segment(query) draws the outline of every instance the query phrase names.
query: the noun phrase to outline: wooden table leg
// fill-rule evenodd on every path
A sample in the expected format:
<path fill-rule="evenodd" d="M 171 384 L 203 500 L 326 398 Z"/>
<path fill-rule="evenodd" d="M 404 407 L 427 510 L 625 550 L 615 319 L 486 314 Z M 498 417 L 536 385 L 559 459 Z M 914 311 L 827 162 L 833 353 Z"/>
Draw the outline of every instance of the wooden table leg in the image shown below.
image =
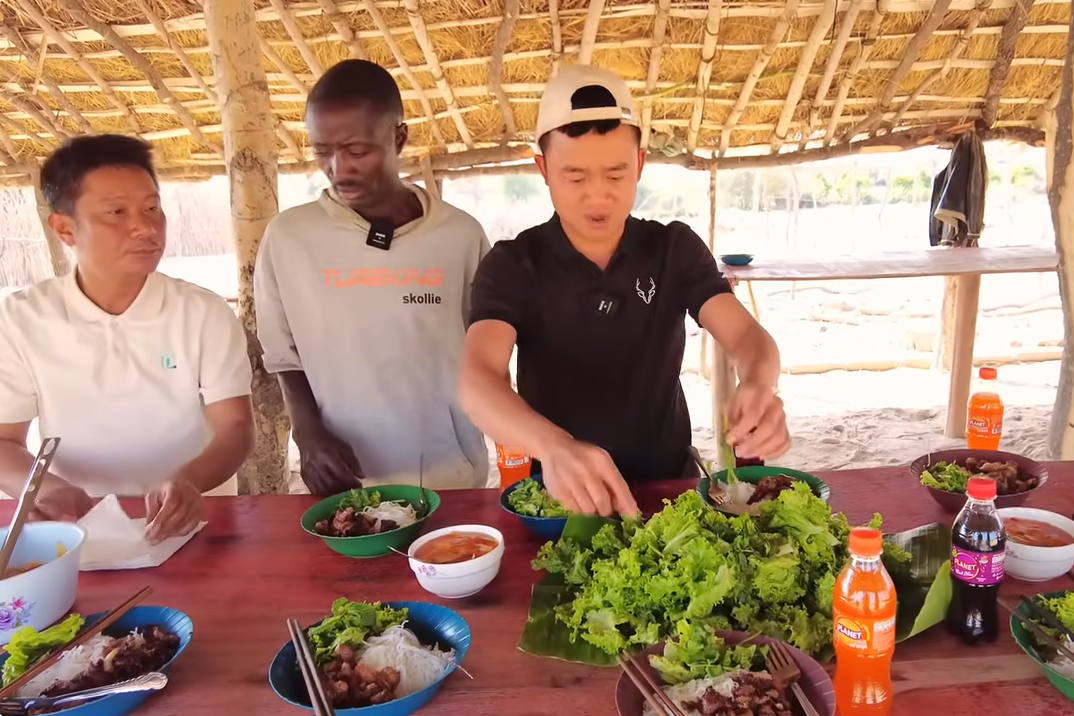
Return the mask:
<path fill-rule="evenodd" d="M 949 397 L 945 435 L 951 438 L 965 438 L 970 390 L 973 371 L 973 358 L 979 303 L 981 276 L 977 274 L 966 274 L 958 277 L 955 296 L 954 317 L 954 338 L 950 377 Z"/>
<path fill-rule="evenodd" d="M 712 340 L 712 377 L 711 381 L 712 391 L 712 423 L 714 435 L 719 449 L 717 455 L 717 463 L 722 470 L 732 466 L 724 465 L 722 457 L 724 452 L 722 449 L 726 443 L 725 418 L 725 412 L 724 408 L 732 393 L 736 384 L 736 373 L 733 363 L 717 342 Z"/>

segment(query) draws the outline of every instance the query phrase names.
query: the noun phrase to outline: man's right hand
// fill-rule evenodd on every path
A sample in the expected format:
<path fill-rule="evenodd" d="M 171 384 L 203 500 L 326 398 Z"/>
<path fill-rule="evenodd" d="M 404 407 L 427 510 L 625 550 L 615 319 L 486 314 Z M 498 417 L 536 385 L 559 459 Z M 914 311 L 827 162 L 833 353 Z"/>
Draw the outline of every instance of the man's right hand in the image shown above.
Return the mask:
<path fill-rule="evenodd" d="M 550 495 L 560 501 L 566 509 L 572 512 L 610 516 L 617 513 L 626 516 L 636 516 L 640 511 L 626 483 L 608 453 L 597 446 L 564 437 L 540 457 L 544 484 Z"/>
<path fill-rule="evenodd" d="M 302 479 L 312 494 L 326 496 L 338 494 L 361 486 L 361 480 L 364 476 L 361 466 L 352 448 L 325 428 L 321 427 L 302 436 L 301 442 L 295 439 L 300 453 L 300 470 Z"/>
<path fill-rule="evenodd" d="M 80 489 L 61 479 L 47 476 L 41 486 L 33 507 L 28 518 L 33 521 L 53 521 L 76 522 L 92 509 L 94 504 L 93 500 L 84 490 Z"/>

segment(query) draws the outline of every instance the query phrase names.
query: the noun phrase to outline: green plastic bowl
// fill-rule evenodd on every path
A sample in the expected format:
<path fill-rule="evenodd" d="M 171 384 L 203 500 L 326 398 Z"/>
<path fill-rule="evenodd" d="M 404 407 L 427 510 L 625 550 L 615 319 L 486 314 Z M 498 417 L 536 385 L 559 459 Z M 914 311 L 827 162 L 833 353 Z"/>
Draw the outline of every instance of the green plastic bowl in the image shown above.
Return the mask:
<path fill-rule="evenodd" d="M 804 482 L 809 485 L 815 495 L 827 504 L 830 498 L 830 487 L 821 479 L 813 475 L 799 471 L 784 468 L 767 466 L 747 466 L 735 468 L 735 474 L 739 481 L 756 484 L 765 477 L 788 476 Z M 697 489 L 704 502 L 718 510 L 708 495 L 709 478 L 703 476 L 699 481 Z M 722 482 L 726 482 L 726 469 L 712 475 L 716 480 Z"/>
<path fill-rule="evenodd" d="M 1037 652 L 1033 636 L 1013 615 L 1010 619 L 1010 630 L 1017 644 L 1043 671 L 1046 678 L 1058 691 L 1070 700 L 1074 701 L 1074 680 L 1058 673 L 1041 658 Z M 1069 592 L 1056 591 L 1036 595 L 1043 598 L 1054 598 L 1063 596 Z M 1017 611 L 1026 616 L 1031 615 L 1025 604 L 1020 604 Z"/>
<path fill-rule="evenodd" d="M 429 509 L 425 516 L 412 525 L 379 534 L 353 537 L 333 537 L 322 535 L 313 530 L 316 522 L 333 516 L 340 504 L 350 491 L 324 499 L 307 510 L 301 518 L 301 525 L 305 531 L 321 540 L 333 551 L 351 558 L 372 558 L 388 555 L 394 549 L 405 553 L 410 544 L 420 535 L 428 518 L 440 508 L 441 498 L 436 492 L 425 488 L 424 493 Z M 416 506 L 421 494 L 417 486 L 401 485 L 385 485 L 362 489 L 366 492 L 378 492 L 383 501 L 403 501 Z"/>

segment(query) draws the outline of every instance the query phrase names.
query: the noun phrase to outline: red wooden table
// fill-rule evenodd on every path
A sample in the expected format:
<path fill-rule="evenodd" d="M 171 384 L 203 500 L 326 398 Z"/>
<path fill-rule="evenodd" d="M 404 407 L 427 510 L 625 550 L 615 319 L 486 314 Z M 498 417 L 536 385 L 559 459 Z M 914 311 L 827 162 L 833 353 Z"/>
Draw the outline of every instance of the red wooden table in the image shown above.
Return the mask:
<path fill-rule="evenodd" d="M 451 604 L 472 626 L 473 644 L 464 664 L 475 680 L 452 674 L 437 698 L 421 712 L 425 716 L 614 716 L 613 692 L 618 671 L 535 658 L 517 649 L 536 575 L 529 566 L 539 544 L 509 515 L 501 510 L 495 490 L 443 491 L 443 506 L 431 520 L 436 527 L 469 522 L 495 526 L 505 534 L 506 550 L 501 573 L 491 585 L 473 598 L 450 603 L 429 595 L 418 586 L 403 557 L 394 555 L 374 560 L 352 560 L 336 555 L 300 529 L 299 516 L 314 498 L 300 496 L 217 498 L 209 500 L 209 525 L 164 566 L 153 570 L 82 574 L 76 609 L 83 613 L 110 609 L 148 583 L 155 591 L 149 602 L 181 609 L 192 616 L 196 628 L 192 645 L 176 664 L 169 687 L 138 712 L 147 716 L 209 716 L 297 714 L 301 712 L 278 700 L 267 684 L 267 668 L 276 650 L 288 639 L 284 618 L 294 617 L 307 624 L 321 618 L 339 595 L 358 600 L 428 600 Z M 998 643 L 973 649 L 962 646 L 939 627 L 898 646 L 894 671 L 897 694 L 893 716 L 989 716 L 1070 716 L 1074 705 L 1052 689 L 1005 631 Z M 863 523 L 880 510 L 887 530 L 898 531 L 937 521 L 951 521 L 901 467 L 823 474 L 832 488 L 832 507 L 845 512 L 852 523 Z M 1050 465 L 1052 480 L 1028 503 L 1070 514 L 1074 509 L 1074 463 Z M 691 487 L 687 482 L 669 482 L 653 486 L 638 498 L 651 508 L 661 496 L 673 496 Z M 1074 587 L 1074 581 L 1066 578 L 1040 586 L 1008 580 L 1003 589 L 1008 595 Z M 14 506 L 9 501 L 4 508 L 8 519 Z"/>

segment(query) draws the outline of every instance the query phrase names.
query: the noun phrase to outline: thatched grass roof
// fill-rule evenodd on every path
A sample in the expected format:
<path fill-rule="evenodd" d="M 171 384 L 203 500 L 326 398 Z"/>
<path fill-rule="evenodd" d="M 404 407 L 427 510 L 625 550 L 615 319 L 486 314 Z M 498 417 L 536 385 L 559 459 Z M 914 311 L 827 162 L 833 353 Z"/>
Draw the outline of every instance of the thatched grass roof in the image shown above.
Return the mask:
<path fill-rule="evenodd" d="M 327 66 L 348 57 L 365 57 L 392 69 L 402 89 L 411 126 L 411 154 L 430 155 L 435 169 L 449 169 L 522 157 L 532 134 L 543 84 L 559 65 L 582 61 L 610 68 L 628 78 L 644 111 L 648 146 L 683 164 L 698 164 L 692 157 L 770 154 L 832 145 L 837 153 L 849 143 L 901 129 L 913 144 L 931 141 L 950 126 L 976 121 L 1000 134 L 1033 139 L 1041 111 L 1056 100 L 1071 14 L 1070 0 L 814 0 L 754 1 L 506 0 L 490 3 L 466 0 L 255 0 L 261 48 L 276 118 L 284 171 L 308 169 L 302 107 L 309 88 Z M 175 174 L 197 175 L 221 172 L 223 139 L 202 10 L 198 0 L 8 0 L 0 6 L 0 147 L 1 175 L 25 177 L 25 170 L 66 136 L 86 132 L 138 133 L 155 144 L 159 163 Z"/>

